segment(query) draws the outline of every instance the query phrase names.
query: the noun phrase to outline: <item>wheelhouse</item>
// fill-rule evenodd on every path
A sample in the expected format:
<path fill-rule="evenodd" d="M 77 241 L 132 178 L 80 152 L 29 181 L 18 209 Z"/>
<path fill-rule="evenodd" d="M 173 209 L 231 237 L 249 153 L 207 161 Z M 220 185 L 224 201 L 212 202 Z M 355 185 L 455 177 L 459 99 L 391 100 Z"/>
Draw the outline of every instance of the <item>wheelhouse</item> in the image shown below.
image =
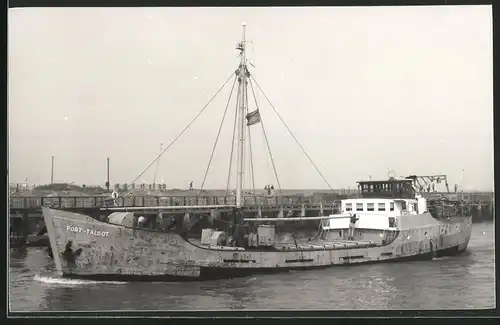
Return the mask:
<path fill-rule="evenodd" d="M 413 180 L 409 179 L 397 180 L 392 178 L 386 181 L 362 181 L 358 182 L 358 196 L 361 198 L 377 198 L 384 199 L 382 198 L 403 199 L 415 199 L 415 190 L 413 186 Z"/>

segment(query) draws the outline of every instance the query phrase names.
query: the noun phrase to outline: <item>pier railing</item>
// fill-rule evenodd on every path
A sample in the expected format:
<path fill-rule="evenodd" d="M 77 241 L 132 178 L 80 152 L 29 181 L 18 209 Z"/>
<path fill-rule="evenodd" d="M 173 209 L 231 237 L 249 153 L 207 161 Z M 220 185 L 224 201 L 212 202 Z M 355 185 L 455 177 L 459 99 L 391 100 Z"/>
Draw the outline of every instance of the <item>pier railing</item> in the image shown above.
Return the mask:
<path fill-rule="evenodd" d="M 236 196 L 120 196 L 115 201 L 118 207 L 178 206 L 209 205 L 235 205 L 236 201 Z M 10 196 L 10 208 L 15 210 L 30 209 L 39 209 L 43 206 L 57 208 L 100 208 L 106 206 L 106 202 L 110 200 L 110 196 L 78 196 L 40 197 L 28 196 L 22 197 Z M 263 207 L 290 206 L 319 206 L 322 204 L 326 206 L 332 206 L 334 202 L 334 198 L 330 195 L 318 195 L 310 196 L 295 195 L 291 196 L 243 196 L 243 206 L 259 206 Z M 464 200 L 471 202 L 494 202 L 493 193 L 463 193 Z M 424 193 L 424 196 L 430 198 L 435 195 L 451 195 L 446 193 Z"/>
<path fill-rule="evenodd" d="M 192 196 L 123 196 L 115 199 L 116 206 L 121 207 L 178 206 L 209 205 L 236 205 L 236 196 L 202 196 L 200 197 Z M 10 197 L 10 209 L 35 209 L 43 207 L 64 208 L 91 208 L 104 207 L 110 198 L 101 196 L 87 197 L 68 197 Z M 243 205 L 248 206 L 312 205 L 317 206 L 322 204 L 327 205 L 333 204 L 333 199 L 327 200 L 322 198 L 298 196 L 286 196 L 282 197 L 276 196 L 243 196 Z"/>

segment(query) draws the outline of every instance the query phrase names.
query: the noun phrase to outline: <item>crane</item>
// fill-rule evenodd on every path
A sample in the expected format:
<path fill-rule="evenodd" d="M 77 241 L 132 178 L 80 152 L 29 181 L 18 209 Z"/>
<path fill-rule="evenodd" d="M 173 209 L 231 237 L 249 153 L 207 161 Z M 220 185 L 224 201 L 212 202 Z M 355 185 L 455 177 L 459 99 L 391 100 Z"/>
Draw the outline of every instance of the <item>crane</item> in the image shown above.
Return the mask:
<path fill-rule="evenodd" d="M 435 183 L 440 184 L 443 180 L 444 182 L 446 187 L 447 193 L 450 193 L 449 186 L 446 175 L 429 175 L 423 176 L 411 175 L 405 178 L 414 180 L 417 185 L 420 192 L 424 192 L 426 188 L 429 193 L 432 185 L 432 190 L 435 191 Z"/>

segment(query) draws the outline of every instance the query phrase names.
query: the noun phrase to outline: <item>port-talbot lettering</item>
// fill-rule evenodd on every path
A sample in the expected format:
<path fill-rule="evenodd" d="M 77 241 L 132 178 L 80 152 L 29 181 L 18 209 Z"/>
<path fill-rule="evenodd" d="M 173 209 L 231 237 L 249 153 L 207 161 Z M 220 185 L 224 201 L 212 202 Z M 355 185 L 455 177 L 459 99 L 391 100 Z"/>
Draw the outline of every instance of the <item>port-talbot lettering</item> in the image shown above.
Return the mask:
<path fill-rule="evenodd" d="M 101 237 L 107 237 L 109 236 L 109 232 L 97 230 L 86 228 L 79 227 L 67 225 L 66 229 L 69 231 L 76 233 L 84 232 L 90 235 Z"/>

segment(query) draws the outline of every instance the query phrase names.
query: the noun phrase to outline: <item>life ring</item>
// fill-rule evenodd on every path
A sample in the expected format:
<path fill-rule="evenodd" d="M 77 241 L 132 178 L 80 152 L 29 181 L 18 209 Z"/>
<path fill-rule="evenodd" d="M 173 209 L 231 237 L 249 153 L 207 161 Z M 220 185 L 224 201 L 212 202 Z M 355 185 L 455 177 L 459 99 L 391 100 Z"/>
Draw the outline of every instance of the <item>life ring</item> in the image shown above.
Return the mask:
<path fill-rule="evenodd" d="M 115 191 L 113 191 L 111 195 L 113 199 L 117 199 L 118 197 L 118 193 Z"/>

